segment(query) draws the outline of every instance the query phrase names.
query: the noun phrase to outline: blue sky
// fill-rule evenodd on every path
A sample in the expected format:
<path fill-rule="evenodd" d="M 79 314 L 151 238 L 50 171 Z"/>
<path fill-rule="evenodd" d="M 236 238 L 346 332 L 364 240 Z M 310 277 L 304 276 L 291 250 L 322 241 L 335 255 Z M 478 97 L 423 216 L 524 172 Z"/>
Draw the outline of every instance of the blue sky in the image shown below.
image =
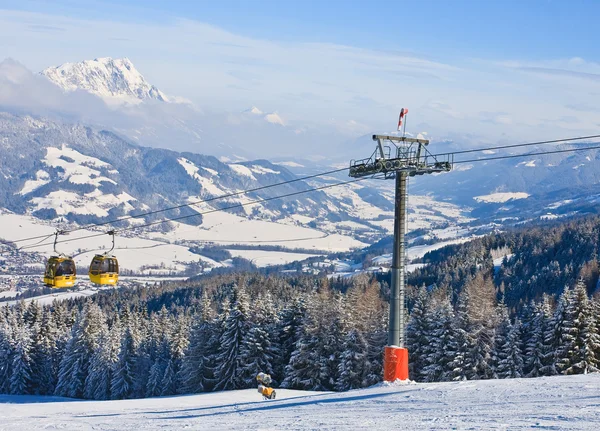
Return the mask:
<path fill-rule="evenodd" d="M 411 124 L 437 137 L 490 142 L 559 137 L 597 131 L 600 126 L 598 96 L 600 92 L 600 60 L 596 22 L 600 12 L 600 1 L 537 1 L 467 1 L 227 1 L 55 1 L 51 2 L 0 0 L 0 57 L 13 57 L 35 72 L 49 65 L 104 56 L 127 56 L 150 81 L 167 93 L 185 97 L 206 110 L 238 112 L 255 104 L 266 112 L 278 112 L 288 126 L 301 132 L 308 127 L 333 127 L 349 137 L 392 125 L 399 109 L 404 105 L 411 107 Z"/>

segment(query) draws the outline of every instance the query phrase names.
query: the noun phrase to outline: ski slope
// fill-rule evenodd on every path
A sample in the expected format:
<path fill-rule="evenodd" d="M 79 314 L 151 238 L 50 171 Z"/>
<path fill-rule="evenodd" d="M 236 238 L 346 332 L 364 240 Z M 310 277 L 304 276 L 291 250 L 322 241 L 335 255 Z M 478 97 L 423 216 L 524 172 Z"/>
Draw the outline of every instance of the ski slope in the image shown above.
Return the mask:
<path fill-rule="evenodd" d="M 74 401 L 53 397 L 15 396 L 0 395 L 0 407 L 2 414 L 1 430 L 46 429 L 89 430 L 156 430 L 160 429 L 229 430 L 445 430 L 453 429 L 496 430 L 552 429 L 557 430 L 600 430 L 600 374 L 550 377 L 533 379 L 491 380 L 420 384 L 381 385 L 371 388 L 340 393 L 325 393 L 278 390 L 278 400 L 262 401 L 255 389 L 185 396 L 121 401 Z"/>

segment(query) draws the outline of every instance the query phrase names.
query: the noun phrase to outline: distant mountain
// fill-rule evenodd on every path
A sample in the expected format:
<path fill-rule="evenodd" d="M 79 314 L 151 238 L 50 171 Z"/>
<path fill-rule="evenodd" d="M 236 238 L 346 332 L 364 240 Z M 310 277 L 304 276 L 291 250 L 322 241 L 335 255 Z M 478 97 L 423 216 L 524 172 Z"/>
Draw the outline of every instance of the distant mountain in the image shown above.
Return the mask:
<path fill-rule="evenodd" d="M 453 171 L 447 174 L 416 178 L 411 185 L 411 191 L 418 193 L 429 193 L 439 199 L 448 200 L 460 205 L 470 205 L 476 208 L 472 215 L 478 218 L 494 218 L 501 219 L 512 218 L 551 217 L 562 216 L 575 212 L 598 212 L 600 200 L 600 150 L 594 150 L 543 155 L 526 155 L 522 157 L 488 161 L 456 164 Z M 577 148 L 586 148 L 584 143 L 549 146 L 542 146 L 530 149 L 530 153 Z M 506 152 L 494 153 L 490 152 L 478 158 L 485 158 L 512 155 Z M 456 160 L 477 159 L 466 155 Z"/>
<path fill-rule="evenodd" d="M 245 203 L 252 205 L 226 210 L 240 217 L 308 227 L 327 233 L 339 233 L 368 242 L 389 234 L 393 216 L 390 191 L 376 189 L 368 182 L 307 193 L 298 193 L 308 189 L 342 181 L 345 177 L 331 177 L 315 178 L 309 182 L 297 181 L 271 188 L 261 188 L 268 185 L 296 180 L 296 176 L 283 164 L 274 164 L 266 160 L 224 163 L 215 157 L 140 146 L 123 139 L 115 133 L 78 124 L 69 124 L 38 117 L 0 113 L 0 206 L 20 214 L 29 214 L 48 220 L 60 218 L 81 224 L 91 223 L 238 192 L 250 189 L 262 189 L 253 192 L 192 207 L 184 207 L 146 217 L 144 221 L 197 214 L 181 221 L 189 224 L 200 225 L 204 222 L 200 212 Z M 434 215 L 430 208 L 440 206 L 439 202 L 416 202 L 411 212 L 423 211 L 430 215 L 428 224 L 444 224 L 461 216 L 458 208 L 448 208 L 447 213 L 459 216 Z M 272 198 L 293 193 L 290 197 L 257 203 L 252 201 Z"/>
<path fill-rule="evenodd" d="M 84 61 L 77 63 L 66 63 L 59 66 L 45 69 L 40 73 L 66 91 L 84 90 L 106 99 L 134 103 L 147 100 L 154 100 L 168 103 L 168 97 L 156 87 L 148 83 L 128 58 L 116 59 L 108 57 Z"/>

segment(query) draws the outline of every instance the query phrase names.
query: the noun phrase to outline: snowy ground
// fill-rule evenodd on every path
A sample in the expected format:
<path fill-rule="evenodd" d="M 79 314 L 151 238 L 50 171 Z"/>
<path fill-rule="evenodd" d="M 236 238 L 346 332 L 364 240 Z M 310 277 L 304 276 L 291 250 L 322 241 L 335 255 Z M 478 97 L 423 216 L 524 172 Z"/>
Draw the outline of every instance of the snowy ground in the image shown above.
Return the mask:
<path fill-rule="evenodd" d="M 474 381 L 428 384 L 413 384 L 384 386 L 341 393 L 324 393 L 278 390 L 278 399 L 274 401 L 262 401 L 255 389 L 188 396 L 120 401 L 73 401 L 57 398 L 18 396 L 0 396 L 2 419 L 0 430 L 47 429 L 85 430 L 180 429 L 211 430 L 418 430 L 514 430 L 537 429 L 570 430 L 600 430 L 600 374 L 529 379 Z"/>

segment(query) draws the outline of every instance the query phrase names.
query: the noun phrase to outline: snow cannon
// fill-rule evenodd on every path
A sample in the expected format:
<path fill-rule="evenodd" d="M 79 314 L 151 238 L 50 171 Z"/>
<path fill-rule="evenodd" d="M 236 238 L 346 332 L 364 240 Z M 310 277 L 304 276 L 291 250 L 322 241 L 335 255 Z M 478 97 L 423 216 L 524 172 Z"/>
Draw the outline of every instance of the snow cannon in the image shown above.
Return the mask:
<path fill-rule="evenodd" d="M 256 378 L 258 382 L 263 384 L 266 386 L 270 385 L 272 383 L 272 379 L 270 375 L 262 372 L 258 374 Z"/>
<path fill-rule="evenodd" d="M 276 395 L 276 391 L 272 388 L 259 384 L 258 388 L 258 392 L 262 394 L 265 399 L 275 399 Z"/>
<path fill-rule="evenodd" d="M 402 348 L 395 346 L 385 346 L 384 363 L 384 381 L 389 382 L 393 382 L 396 380 L 408 380 L 408 351 L 406 348 Z"/>

